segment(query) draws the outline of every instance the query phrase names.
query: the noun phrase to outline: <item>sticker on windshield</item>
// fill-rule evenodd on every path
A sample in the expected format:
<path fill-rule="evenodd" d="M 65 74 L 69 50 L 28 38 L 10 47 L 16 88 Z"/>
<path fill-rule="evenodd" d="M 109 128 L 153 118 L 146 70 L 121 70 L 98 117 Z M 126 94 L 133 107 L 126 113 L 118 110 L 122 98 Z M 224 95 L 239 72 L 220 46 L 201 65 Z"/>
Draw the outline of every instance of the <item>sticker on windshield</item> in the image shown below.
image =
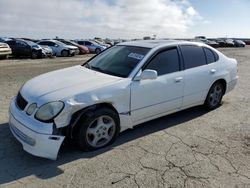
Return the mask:
<path fill-rule="evenodd" d="M 136 59 L 141 60 L 144 58 L 144 55 L 139 54 L 135 53 L 130 53 L 128 56 L 128 57 Z"/>

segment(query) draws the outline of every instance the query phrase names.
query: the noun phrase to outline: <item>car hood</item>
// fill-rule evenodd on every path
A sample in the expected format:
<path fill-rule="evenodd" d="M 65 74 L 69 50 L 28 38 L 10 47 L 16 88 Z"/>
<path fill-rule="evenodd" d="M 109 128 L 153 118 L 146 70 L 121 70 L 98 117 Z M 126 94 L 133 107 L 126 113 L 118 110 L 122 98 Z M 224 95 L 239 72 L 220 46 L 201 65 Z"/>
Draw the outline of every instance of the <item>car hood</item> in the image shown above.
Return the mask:
<path fill-rule="evenodd" d="M 71 45 L 67 45 L 66 44 L 67 48 L 75 50 L 79 48 L 76 47 Z"/>
<path fill-rule="evenodd" d="M 73 96 L 77 94 L 88 92 L 98 88 L 107 86 L 116 82 L 117 82 L 123 78 L 117 77 L 98 72 L 88 69 L 79 65 L 80 66 L 76 66 L 55 71 L 43 74 L 30 80 L 24 84 L 21 90 L 21 93 L 27 100 L 35 102 L 39 101 L 39 98 L 43 102 L 47 102 L 53 100 L 61 100 Z"/>

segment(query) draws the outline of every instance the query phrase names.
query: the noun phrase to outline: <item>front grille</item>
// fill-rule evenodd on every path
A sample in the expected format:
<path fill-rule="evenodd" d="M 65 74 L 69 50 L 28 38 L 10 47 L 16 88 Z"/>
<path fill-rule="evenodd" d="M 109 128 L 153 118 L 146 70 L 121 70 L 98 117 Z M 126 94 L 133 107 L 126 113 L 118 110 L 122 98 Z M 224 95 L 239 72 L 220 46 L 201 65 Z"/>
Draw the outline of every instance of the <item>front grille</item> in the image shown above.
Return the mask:
<path fill-rule="evenodd" d="M 24 110 L 28 103 L 22 96 L 20 93 L 21 92 L 19 92 L 16 98 L 16 105 L 17 105 L 19 109 Z"/>

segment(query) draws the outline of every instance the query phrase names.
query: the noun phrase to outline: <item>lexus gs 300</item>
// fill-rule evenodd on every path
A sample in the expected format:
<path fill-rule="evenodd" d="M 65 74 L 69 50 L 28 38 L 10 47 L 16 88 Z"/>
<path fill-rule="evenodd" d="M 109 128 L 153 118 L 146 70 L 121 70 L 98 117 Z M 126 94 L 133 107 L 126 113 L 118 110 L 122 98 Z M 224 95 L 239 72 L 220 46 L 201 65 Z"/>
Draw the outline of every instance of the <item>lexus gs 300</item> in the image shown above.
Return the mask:
<path fill-rule="evenodd" d="M 210 111 L 221 105 L 222 97 L 234 88 L 237 82 L 237 61 L 224 55 L 220 52 L 205 44 L 192 42 L 170 40 L 166 41 L 138 41 L 121 43 L 106 50 L 90 59 L 84 64 L 47 73 L 34 78 L 25 83 L 10 103 L 9 118 L 9 124 L 11 132 L 22 145 L 24 150 L 36 156 L 52 159 L 56 159 L 61 145 L 66 137 L 74 139 L 82 150 L 87 151 L 99 149 L 114 142 L 120 132 L 147 121 L 194 106 L 203 105 Z"/>

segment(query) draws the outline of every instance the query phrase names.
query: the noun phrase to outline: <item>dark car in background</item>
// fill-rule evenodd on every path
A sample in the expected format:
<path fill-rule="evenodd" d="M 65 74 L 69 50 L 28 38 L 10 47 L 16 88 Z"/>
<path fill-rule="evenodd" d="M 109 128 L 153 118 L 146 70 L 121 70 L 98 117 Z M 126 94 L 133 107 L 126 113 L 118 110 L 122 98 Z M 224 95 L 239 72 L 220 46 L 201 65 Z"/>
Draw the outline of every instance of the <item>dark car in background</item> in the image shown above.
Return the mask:
<path fill-rule="evenodd" d="M 235 45 L 233 40 L 231 39 L 217 39 L 216 41 L 219 45 L 219 47 L 234 47 Z"/>
<path fill-rule="evenodd" d="M 10 47 L 12 51 L 12 55 L 15 57 L 30 57 L 35 59 L 36 58 L 41 58 L 42 56 L 42 47 L 37 44 L 31 41 L 20 39 L 13 39 L 5 42 L 10 46 Z"/>
<path fill-rule="evenodd" d="M 246 45 L 246 43 L 241 40 L 234 40 L 234 43 L 235 47 L 245 47 Z"/>

